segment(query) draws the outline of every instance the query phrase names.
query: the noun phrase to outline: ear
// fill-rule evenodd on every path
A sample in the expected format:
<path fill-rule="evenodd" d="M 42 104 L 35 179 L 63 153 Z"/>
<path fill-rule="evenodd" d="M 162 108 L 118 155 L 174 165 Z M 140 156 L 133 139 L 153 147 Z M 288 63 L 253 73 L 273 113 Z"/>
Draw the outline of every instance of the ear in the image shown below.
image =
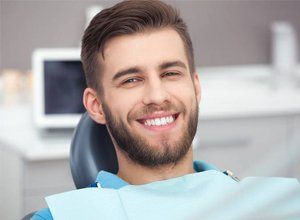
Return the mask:
<path fill-rule="evenodd" d="M 201 97 L 201 87 L 198 73 L 196 72 L 195 71 L 193 78 L 194 78 L 193 81 L 196 95 L 198 102 L 199 103 L 200 103 Z"/>
<path fill-rule="evenodd" d="M 105 124 L 106 123 L 105 116 L 104 111 L 103 113 L 102 103 L 99 97 L 98 96 L 96 91 L 91 88 L 87 88 L 84 90 L 83 99 L 83 103 L 90 117 L 96 122 L 101 124 Z"/>

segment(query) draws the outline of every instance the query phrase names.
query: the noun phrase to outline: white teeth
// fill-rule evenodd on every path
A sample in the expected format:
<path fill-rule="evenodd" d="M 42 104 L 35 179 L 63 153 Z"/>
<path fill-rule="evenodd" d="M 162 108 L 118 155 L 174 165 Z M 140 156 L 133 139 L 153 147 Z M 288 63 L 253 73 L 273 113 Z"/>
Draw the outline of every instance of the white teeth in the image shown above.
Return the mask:
<path fill-rule="evenodd" d="M 169 117 L 164 118 L 166 119 L 166 123 L 169 123 Z"/>
<path fill-rule="evenodd" d="M 158 118 L 156 118 L 155 121 L 155 125 L 160 126 L 161 124 L 161 120 Z"/>
<path fill-rule="evenodd" d="M 173 122 L 174 122 L 174 118 L 173 116 L 169 116 L 167 117 L 157 118 L 153 119 L 149 119 L 145 120 L 144 124 L 148 126 L 160 126 L 169 124 Z"/>

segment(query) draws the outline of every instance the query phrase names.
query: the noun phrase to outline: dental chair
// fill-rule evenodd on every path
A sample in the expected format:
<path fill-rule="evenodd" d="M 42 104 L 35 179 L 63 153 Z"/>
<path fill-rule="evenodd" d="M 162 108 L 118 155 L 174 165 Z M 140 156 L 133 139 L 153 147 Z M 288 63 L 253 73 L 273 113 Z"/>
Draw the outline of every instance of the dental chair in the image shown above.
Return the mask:
<path fill-rule="evenodd" d="M 112 142 L 105 125 L 98 124 L 89 117 L 88 113 L 84 113 L 81 118 L 74 133 L 73 138 L 71 143 L 70 160 L 70 164 L 73 180 L 77 189 L 84 188 L 90 184 L 94 182 L 97 175 L 100 170 L 104 170 L 113 173 L 117 173 L 118 169 L 117 157 L 116 156 L 115 149 Z"/>
<path fill-rule="evenodd" d="M 118 167 L 117 159 L 114 147 L 105 125 L 98 124 L 93 121 L 86 112 L 82 116 L 74 132 L 71 144 L 70 157 L 70 166 L 73 180 L 77 189 L 84 188 L 95 181 L 97 175 L 100 170 L 104 170 L 113 173 L 117 173 Z M 22 220 L 29 220 L 33 216 L 35 211 L 24 216 Z"/>

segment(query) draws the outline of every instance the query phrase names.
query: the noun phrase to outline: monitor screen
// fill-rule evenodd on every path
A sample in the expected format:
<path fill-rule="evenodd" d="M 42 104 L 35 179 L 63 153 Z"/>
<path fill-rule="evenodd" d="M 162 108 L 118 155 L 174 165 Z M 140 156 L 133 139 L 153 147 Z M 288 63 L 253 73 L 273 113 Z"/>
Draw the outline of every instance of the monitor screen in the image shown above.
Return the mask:
<path fill-rule="evenodd" d="M 86 87 L 86 83 L 83 68 L 80 59 L 80 48 L 39 48 L 34 51 L 32 59 L 34 94 L 33 99 L 34 121 L 37 127 L 49 129 L 56 128 L 74 128 L 77 124 L 82 114 L 85 110 L 82 101 L 83 92 Z"/>
<path fill-rule="evenodd" d="M 83 92 L 86 87 L 86 83 L 84 74 L 81 62 L 78 60 L 68 60 L 63 60 L 57 61 L 44 61 L 44 78 L 45 110 L 45 114 L 76 114 L 85 112 L 85 109 L 82 103 Z"/>

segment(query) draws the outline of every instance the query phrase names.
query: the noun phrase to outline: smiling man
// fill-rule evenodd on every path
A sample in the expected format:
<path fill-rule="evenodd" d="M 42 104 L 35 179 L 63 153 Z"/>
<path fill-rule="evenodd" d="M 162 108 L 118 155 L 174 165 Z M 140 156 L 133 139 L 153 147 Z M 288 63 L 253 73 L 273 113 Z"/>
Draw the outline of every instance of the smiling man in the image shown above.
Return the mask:
<path fill-rule="evenodd" d="M 98 56 L 101 73 L 101 91 L 90 88 L 86 89 L 84 95 L 84 104 L 90 115 L 97 123 L 106 124 L 116 149 L 119 166 L 118 176 L 132 184 L 139 184 L 179 176 L 193 172 L 191 144 L 196 131 L 198 116 L 198 102 L 200 98 L 200 89 L 197 74 L 191 71 L 184 44 L 180 36 L 172 27 L 163 26 L 153 30 L 148 27 L 137 33 L 120 36 L 116 36 L 108 41 L 103 49 L 103 56 Z"/>
<path fill-rule="evenodd" d="M 115 146 L 119 165 L 118 176 L 131 184 L 141 184 L 184 175 L 193 172 L 192 153 L 191 145 L 196 131 L 198 119 L 198 103 L 200 99 L 200 88 L 198 76 L 195 72 L 192 43 L 185 24 L 174 9 L 164 3 L 156 1 L 125 1 L 109 9 L 104 10 L 92 20 L 83 37 L 82 52 L 82 59 L 89 87 L 84 91 L 84 104 L 92 119 L 99 123 L 106 125 Z"/>
<path fill-rule="evenodd" d="M 116 191 L 96 190 L 79 190 L 61 195 L 52 197 L 47 201 L 50 208 L 39 211 L 32 217 L 35 219 L 62 219 L 155 219 L 159 216 L 163 219 L 188 219 L 187 214 L 198 213 L 197 217 L 214 213 L 209 207 L 216 207 L 223 199 L 218 197 L 230 191 L 237 185 L 237 180 L 215 170 L 207 172 L 201 172 L 213 168 L 205 163 L 193 162 L 192 142 L 197 129 L 198 117 L 198 107 L 200 100 L 201 92 L 198 75 L 195 71 L 193 50 L 192 43 L 185 24 L 175 9 L 165 3 L 158 1 L 148 0 L 144 1 L 124 1 L 102 11 L 95 16 L 85 31 L 82 41 L 82 50 L 81 55 L 88 86 L 84 92 L 83 103 L 90 116 L 95 122 L 106 125 L 115 148 L 119 166 L 117 174 L 101 171 L 96 180 L 104 188 Z M 222 206 L 230 200 L 223 200 Z M 112 198 L 113 193 L 117 193 L 116 197 Z"/>

